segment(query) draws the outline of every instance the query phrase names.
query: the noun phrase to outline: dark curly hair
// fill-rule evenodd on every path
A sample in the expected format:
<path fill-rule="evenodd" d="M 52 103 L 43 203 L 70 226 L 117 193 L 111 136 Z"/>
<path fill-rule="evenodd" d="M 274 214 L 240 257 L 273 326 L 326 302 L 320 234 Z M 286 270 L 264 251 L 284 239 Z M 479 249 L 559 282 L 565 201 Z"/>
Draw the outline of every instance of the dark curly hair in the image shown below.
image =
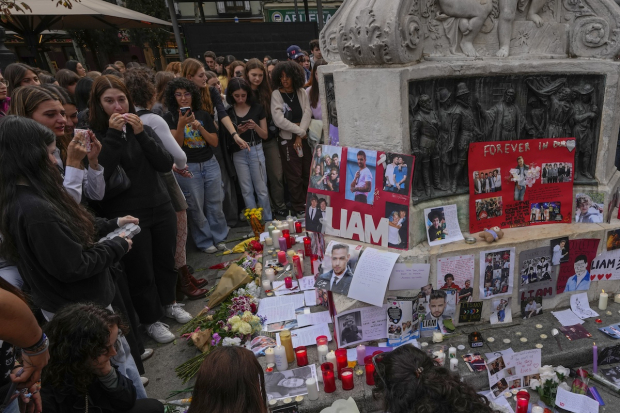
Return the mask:
<path fill-rule="evenodd" d="M 288 77 L 292 79 L 292 82 L 294 90 L 297 90 L 303 87 L 305 83 L 305 74 L 302 67 L 297 63 L 293 61 L 287 61 L 283 62 L 279 62 L 274 68 L 272 72 L 272 84 L 274 89 L 278 89 L 282 87 L 280 78 L 284 72 Z"/>
<path fill-rule="evenodd" d="M 165 100 L 168 110 L 176 117 L 178 114 L 179 107 L 174 93 L 179 89 L 183 89 L 191 93 L 192 97 L 192 111 L 195 112 L 202 109 L 201 96 L 200 91 L 196 85 L 191 81 L 185 78 L 176 78 L 171 80 L 166 87 L 165 96 Z"/>
<path fill-rule="evenodd" d="M 154 84 L 155 81 L 153 73 L 150 69 L 139 67 L 137 68 L 133 68 L 127 69 L 123 75 L 125 84 L 133 100 L 135 105 L 146 109 L 153 101 L 156 94 L 156 90 Z"/>
<path fill-rule="evenodd" d="M 434 361 L 422 351 L 409 344 L 378 356 L 374 376 L 376 386 L 373 390 L 374 398 L 383 400 L 383 410 L 392 413 L 494 413 L 487 398 L 480 395 L 470 386 L 462 382 L 458 374 L 451 374 L 448 369 L 437 365 Z"/>
<path fill-rule="evenodd" d="M 49 348 L 50 358 L 48 365 L 44 368 L 42 379 L 45 383 L 60 389 L 75 389 L 78 393 L 86 394 L 89 386 L 96 377 L 91 366 L 91 361 L 108 352 L 110 336 L 110 328 L 116 325 L 119 329 L 119 333 L 127 333 L 128 329 L 120 315 L 100 306 L 90 303 L 79 303 L 67 306 L 58 311 L 53 318 L 45 328 L 45 332 L 50 342 Z"/>

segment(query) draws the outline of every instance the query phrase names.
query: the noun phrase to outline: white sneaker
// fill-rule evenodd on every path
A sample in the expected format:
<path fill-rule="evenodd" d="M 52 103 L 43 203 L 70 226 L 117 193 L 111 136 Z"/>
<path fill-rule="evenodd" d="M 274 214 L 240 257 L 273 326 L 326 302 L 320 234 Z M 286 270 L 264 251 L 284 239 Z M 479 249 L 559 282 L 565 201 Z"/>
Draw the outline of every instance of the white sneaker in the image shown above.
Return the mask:
<path fill-rule="evenodd" d="M 212 246 L 204 250 L 202 251 L 209 254 L 212 254 L 218 251 L 218 248 L 216 246 Z"/>
<path fill-rule="evenodd" d="M 165 306 L 165 316 L 174 319 L 179 323 L 184 324 L 188 322 L 193 319 L 193 316 L 182 308 L 185 305 L 177 303 L 171 305 Z"/>
<path fill-rule="evenodd" d="M 217 244 L 216 247 L 219 251 L 224 251 L 226 248 L 226 244 L 223 242 L 221 242 Z"/>
<path fill-rule="evenodd" d="M 154 323 L 147 326 L 146 329 L 149 336 L 159 343 L 165 344 L 174 341 L 176 337 L 170 331 L 168 325 L 158 321 Z"/>
<path fill-rule="evenodd" d="M 146 348 L 144 352 L 144 353 L 141 354 L 141 360 L 144 361 L 148 359 L 153 355 L 154 351 L 154 350 L 150 348 Z"/>
<path fill-rule="evenodd" d="M 149 379 L 145 377 L 142 377 L 141 375 L 140 379 L 144 388 L 145 387 L 148 385 L 149 381 Z"/>

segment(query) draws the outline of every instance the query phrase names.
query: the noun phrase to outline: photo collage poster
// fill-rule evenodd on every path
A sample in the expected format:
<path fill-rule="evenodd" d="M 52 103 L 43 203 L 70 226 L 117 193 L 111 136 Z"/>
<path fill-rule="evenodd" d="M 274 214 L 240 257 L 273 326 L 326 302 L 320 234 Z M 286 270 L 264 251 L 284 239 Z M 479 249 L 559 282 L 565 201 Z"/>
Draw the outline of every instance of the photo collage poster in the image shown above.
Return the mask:
<path fill-rule="evenodd" d="M 513 278 L 515 263 L 515 247 L 505 247 L 503 248 L 480 252 L 480 299 L 490 299 L 498 296 L 511 295 L 513 288 Z"/>
<path fill-rule="evenodd" d="M 387 332 L 388 346 L 392 347 L 396 347 L 403 344 L 412 339 L 419 338 L 419 326 L 418 303 L 418 297 L 388 297 L 387 301 L 389 305 L 386 312 L 387 316 Z"/>
<path fill-rule="evenodd" d="M 536 297 L 545 298 L 550 298 L 556 295 L 556 281 L 557 267 L 552 266 L 551 251 L 548 247 L 540 247 L 528 250 L 521 251 L 519 255 L 519 267 L 520 275 L 516 278 L 519 284 L 520 302 L 525 303 L 524 308 L 528 306 L 532 307 Z"/>
<path fill-rule="evenodd" d="M 555 223 L 570 223 L 572 220 L 574 160 L 575 154 L 575 140 L 563 138 L 473 143 L 469 145 L 469 173 L 468 177 L 470 193 L 470 233 L 476 233 L 492 227 L 508 228 Z"/>
<path fill-rule="evenodd" d="M 409 246 L 409 204 L 414 163 L 414 156 L 355 148 L 318 145 L 313 155 L 306 207 L 306 230 L 392 248 L 406 250 Z"/>

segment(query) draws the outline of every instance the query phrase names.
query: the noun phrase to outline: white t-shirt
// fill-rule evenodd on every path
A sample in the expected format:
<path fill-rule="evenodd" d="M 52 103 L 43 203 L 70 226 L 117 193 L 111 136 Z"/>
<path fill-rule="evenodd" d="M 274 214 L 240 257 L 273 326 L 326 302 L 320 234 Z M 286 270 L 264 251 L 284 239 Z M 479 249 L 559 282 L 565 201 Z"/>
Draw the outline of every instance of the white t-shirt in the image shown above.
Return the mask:
<path fill-rule="evenodd" d="M 360 174 L 356 187 L 361 187 L 365 186 L 366 182 L 370 182 L 372 186 L 372 181 L 373 179 L 372 174 L 368 168 L 367 167 L 361 170 L 360 169 Z M 369 191 L 367 192 L 355 192 L 355 195 L 368 195 Z"/>
<path fill-rule="evenodd" d="M 394 164 L 390 164 L 386 166 L 385 176 L 387 179 L 388 183 L 392 186 L 396 185 L 395 184 L 394 177 L 394 170 L 395 166 Z"/>

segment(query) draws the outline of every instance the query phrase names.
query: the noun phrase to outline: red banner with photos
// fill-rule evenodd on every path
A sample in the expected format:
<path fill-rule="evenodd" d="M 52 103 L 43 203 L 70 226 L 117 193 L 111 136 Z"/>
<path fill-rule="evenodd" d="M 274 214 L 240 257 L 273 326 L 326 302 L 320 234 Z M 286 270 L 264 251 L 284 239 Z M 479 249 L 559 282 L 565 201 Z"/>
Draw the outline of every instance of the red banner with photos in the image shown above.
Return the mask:
<path fill-rule="evenodd" d="M 414 156 L 347 147 L 318 145 L 313 155 L 306 207 L 306 230 L 392 248 L 409 249 L 409 204 L 414 163 Z"/>
<path fill-rule="evenodd" d="M 470 232 L 475 233 L 494 227 L 506 228 L 557 223 L 570 223 L 572 213 L 575 146 L 575 138 L 545 139 L 474 143 L 469 145 L 469 172 L 468 176 L 470 196 Z"/>

